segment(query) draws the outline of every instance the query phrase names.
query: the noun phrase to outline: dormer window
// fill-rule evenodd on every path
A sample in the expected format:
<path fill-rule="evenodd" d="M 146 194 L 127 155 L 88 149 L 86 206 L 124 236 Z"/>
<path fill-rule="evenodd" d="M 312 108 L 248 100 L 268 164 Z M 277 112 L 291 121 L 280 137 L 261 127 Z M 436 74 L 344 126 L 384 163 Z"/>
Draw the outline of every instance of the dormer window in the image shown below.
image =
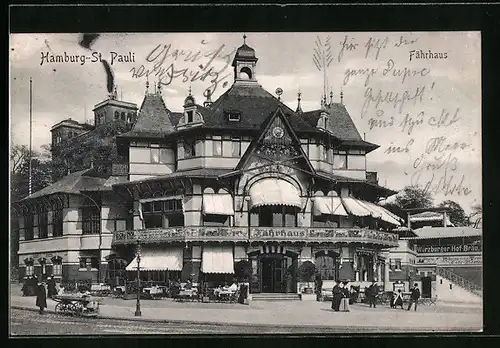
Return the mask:
<path fill-rule="evenodd" d="M 226 113 L 228 121 L 233 122 L 239 122 L 240 120 L 240 113 L 238 112 L 228 112 Z"/>
<path fill-rule="evenodd" d="M 194 113 L 191 109 L 191 111 L 187 111 L 187 123 L 192 123 L 193 121 L 193 117 Z"/>

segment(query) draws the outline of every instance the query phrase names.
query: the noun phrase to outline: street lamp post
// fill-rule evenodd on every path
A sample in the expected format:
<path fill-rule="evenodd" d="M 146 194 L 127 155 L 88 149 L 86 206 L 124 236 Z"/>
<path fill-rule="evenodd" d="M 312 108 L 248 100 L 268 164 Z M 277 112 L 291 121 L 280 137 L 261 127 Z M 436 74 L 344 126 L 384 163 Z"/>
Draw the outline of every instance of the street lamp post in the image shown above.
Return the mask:
<path fill-rule="evenodd" d="M 141 316 L 140 299 L 140 291 L 141 293 L 140 284 L 140 267 L 141 251 L 140 249 L 141 247 L 139 239 L 137 242 L 137 249 L 136 253 L 137 259 L 137 298 L 135 316 Z"/>

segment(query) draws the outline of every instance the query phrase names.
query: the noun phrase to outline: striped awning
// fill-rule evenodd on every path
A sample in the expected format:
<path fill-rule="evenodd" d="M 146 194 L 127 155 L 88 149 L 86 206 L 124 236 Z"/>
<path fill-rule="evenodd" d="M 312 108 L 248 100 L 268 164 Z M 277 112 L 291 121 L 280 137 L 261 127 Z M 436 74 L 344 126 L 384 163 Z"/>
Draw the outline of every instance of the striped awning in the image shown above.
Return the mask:
<path fill-rule="evenodd" d="M 351 197 L 342 198 L 342 201 L 346 207 L 350 214 L 357 216 L 371 216 L 382 220 L 393 225 L 400 226 L 402 219 L 398 217 L 394 214 L 390 212 L 386 209 L 380 206 L 373 203 L 361 200 L 356 199 Z"/>
<path fill-rule="evenodd" d="M 362 201 L 361 200 L 361 204 L 365 204 L 370 211 L 372 212 L 372 216 L 379 218 L 384 221 L 397 226 L 400 226 L 401 224 L 402 219 L 398 217 L 394 214 L 390 212 L 386 209 L 380 206 L 370 202 Z"/>
<path fill-rule="evenodd" d="M 234 269 L 233 246 L 231 245 L 223 246 L 203 246 L 202 256 L 201 271 L 204 273 L 217 273 L 234 274 Z"/>
<path fill-rule="evenodd" d="M 371 216 L 372 212 L 364 205 L 358 200 L 351 197 L 343 197 L 345 198 L 341 198 L 343 204 L 349 214 L 356 216 L 364 217 L 365 216 Z"/>
<path fill-rule="evenodd" d="M 302 207 L 299 191 L 293 185 L 286 181 L 274 178 L 266 178 L 255 183 L 250 189 L 249 194 L 250 194 L 249 209 L 260 206 L 271 205 L 281 205 L 294 206 L 300 208 Z"/>
<path fill-rule="evenodd" d="M 142 249 L 140 257 L 140 270 L 149 271 L 163 271 L 167 270 L 172 271 L 181 271 L 183 266 L 183 247 L 177 248 L 168 247 L 170 248 L 148 249 Z M 137 271 L 137 255 L 126 268 L 127 271 Z"/>
<path fill-rule="evenodd" d="M 348 215 L 343 205 L 340 197 L 323 197 L 314 197 L 314 201 L 313 212 L 316 216 L 324 214 L 329 215 L 333 215 L 348 216 Z"/>
<path fill-rule="evenodd" d="M 203 194 L 203 214 L 205 215 L 209 214 L 216 215 L 234 215 L 233 200 L 231 194 Z"/>

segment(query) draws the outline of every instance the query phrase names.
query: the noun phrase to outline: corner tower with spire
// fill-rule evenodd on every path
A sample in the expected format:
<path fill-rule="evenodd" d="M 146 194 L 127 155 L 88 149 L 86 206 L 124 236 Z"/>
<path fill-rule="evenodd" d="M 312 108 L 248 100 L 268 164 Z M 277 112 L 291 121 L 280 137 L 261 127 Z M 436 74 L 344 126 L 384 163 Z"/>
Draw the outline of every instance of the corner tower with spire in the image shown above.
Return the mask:
<path fill-rule="evenodd" d="M 246 40 L 247 36 L 245 34 L 243 37 L 244 41 L 243 45 L 238 48 L 232 63 L 234 70 L 234 74 L 235 84 L 257 84 L 256 73 L 256 64 L 258 60 L 255 55 L 255 50 L 246 44 Z"/>

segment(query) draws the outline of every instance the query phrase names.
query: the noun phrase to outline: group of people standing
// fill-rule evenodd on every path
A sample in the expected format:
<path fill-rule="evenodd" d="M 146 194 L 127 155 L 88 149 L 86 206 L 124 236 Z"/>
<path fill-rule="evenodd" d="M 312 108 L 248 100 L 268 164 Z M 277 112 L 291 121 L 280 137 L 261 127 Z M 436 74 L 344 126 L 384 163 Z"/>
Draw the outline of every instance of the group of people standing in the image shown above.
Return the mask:
<path fill-rule="evenodd" d="M 342 306 L 342 311 L 349 311 L 349 302 L 350 292 L 347 287 L 348 281 L 344 281 L 338 283 L 334 286 L 332 291 L 333 295 L 332 304 L 331 308 L 335 311 L 340 311 Z"/>
<path fill-rule="evenodd" d="M 333 296 L 331 308 L 335 311 L 349 311 L 349 304 L 348 300 L 350 296 L 350 292 L 347 287 L 348 281 L 343 281 L 336 284 L 333 289 Z M 377 281 L 372 281 L 371 285 L 365 289 L 365 295 L 369 303 L 369 308 L 376 308 L 377 301 L 380 293 L 380 289 L 376 282 Z M 420 297 L 420 291 L 416 282 L 410 292 L 410 296 L 407 310 L 409 311 L 413 305 L 416 312 L 417 308 L 417 304 Z M 400 289 L 395 293 L 390 303 L 391 308 L 401 307 L 403 310 L 403 295 Z"/>
<path fill-rule="evenodd" d="M 56 283 L 54 277 L 52 276 L 47 277 L 45 281 L 40 277 L 39 279 L 33 276 L 29 276 L 25 281 L 23 285 L 22 290 L 23 296 L 36 296 L 36 305 L 39 309 L 40 314 L 44 314 L 44 309 L 47 308 L 47 298 L 53 298 L 57 294 Z"/>

